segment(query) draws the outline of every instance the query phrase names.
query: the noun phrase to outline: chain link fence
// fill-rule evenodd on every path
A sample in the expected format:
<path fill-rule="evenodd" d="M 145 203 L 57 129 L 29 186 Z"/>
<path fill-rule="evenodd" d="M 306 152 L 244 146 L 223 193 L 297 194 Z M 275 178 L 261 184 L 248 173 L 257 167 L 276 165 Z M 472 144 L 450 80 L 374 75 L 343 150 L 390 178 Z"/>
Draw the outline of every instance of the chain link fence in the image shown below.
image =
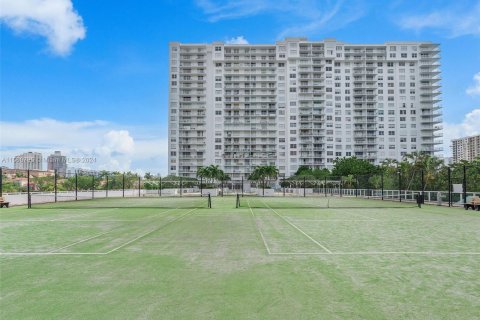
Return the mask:
<path fill-rule="evenodd" d="M 27 170 L 19 171 L 15 180 L 2 173 L 0 183 L 0 195 L 12 205 L 29 205 L 43 203 L 84 200 L 101 198 L 188 197 L 243 195 L 256 196 L 297 197 L 356 197 L 392 201 L 416 202 L 417 197 L 421 195 L 424 203 L 458 207 L 463 207 L 476 195 L 480 195 L 480 166 L 455 165 L 443 167 L 433 173 L 419 168 L 389 167 L 377 173 L 365 175 L 333 176 L 329 175 L 321 177 L 307 176 L 282 177 L 275 179 L 222 181 L 171 176 L 149 175 L 142 177 L 134 173 L 107 172 L 93 173 L 78 172 L 60 176 L 53 172 Z"/>

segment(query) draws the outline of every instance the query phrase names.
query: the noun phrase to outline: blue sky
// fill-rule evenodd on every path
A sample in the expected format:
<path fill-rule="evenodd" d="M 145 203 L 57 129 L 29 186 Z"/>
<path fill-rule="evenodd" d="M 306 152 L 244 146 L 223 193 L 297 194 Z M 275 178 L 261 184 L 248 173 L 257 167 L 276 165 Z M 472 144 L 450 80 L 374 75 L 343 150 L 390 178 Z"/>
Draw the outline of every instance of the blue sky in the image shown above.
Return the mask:
<path fill-rule="evenodd" d="M 380 43 L 398 40 L 426 40 L 440 43 L 442 51 L 442 73 L 445 150 L 448 155 L 448 140 L 453 137 L 480 133 L 480 1 L 476 0 L 443 1 L 439 0 L 396 1 L 338 0 L 308 1 L 260 0 L 214 1 L 208 0 L 180 1 L 156 0 L 142 1 L 0 0 L 0 103 L 1 111 L 0 146 L 3 159 L 27 150 L 41 151 L 45 155 L 54 150 L 61 150 L 72 157 L 93 156 L 98 159 L 95 168 L 146 171 L 166 173 L 168 78 L 168 42 L 173 41 L 187 42 L 244 41 L 251 43 L 271 43 L 286 36 L 305 36 L 313 40 L 332 38 L 355 43 Z M 3 165 L 11 166 L 6 160 Z"/>

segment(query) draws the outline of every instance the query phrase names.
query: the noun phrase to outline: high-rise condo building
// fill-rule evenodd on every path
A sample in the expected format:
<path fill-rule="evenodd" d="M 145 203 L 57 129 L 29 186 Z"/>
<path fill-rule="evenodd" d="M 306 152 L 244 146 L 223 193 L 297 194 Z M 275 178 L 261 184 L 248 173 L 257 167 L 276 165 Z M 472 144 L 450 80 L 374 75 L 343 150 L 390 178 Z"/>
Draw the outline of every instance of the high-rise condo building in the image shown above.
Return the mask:
<path fill-rule="evenodd" d="M 452 140 L 453 162 L 458 162 L 462 160 L 471 161 L 480 156 L 480 135 L 466 137 Z"/>
<path fill-rule="evenodd" d="M 43 165 L 42 167 L 43 158 L 41 153 L 35 152 L 27 152 L 25 153 L 24 153 L 14 157 L 14 168 L 16 169 L 29 170 L 40 170 L 41 172 Z"/>
<path fill-rule="evenodd" d="M 383 44 L 351 44 L 331 39 L 320 41 L 309 41 L 304 38 L 288 38 L 273 44 L 227 44 L 220 42 L 209 44 L 194 44 L 170 43 L 169 102 L 169 174 L 195 178 L 198 167 L 214 164 L 218 165 L 235 180 L 246 176 L 258 165 L 276 165 L 282 175 L 291 176 L 301 165 L 316 168 L 332 168 L 335 158 L 355 156 L 377 164 L 386 159 L 399 159 L 408 152 L 421 151 L 431 154 L 439 150 L 441 142 L 441 128 L 439 44 L 427 42 L 387 42 Z"/>
<path fill-rule="evenodd" d="M 57 170 L 57 174 L 62 177 L 65 177 L 67 169 L 67 165 L 66 156 L 62 156 L 60 151 L 55 151 L 54 153 L 47 157 L 47 164 L 48 170 Z"/>

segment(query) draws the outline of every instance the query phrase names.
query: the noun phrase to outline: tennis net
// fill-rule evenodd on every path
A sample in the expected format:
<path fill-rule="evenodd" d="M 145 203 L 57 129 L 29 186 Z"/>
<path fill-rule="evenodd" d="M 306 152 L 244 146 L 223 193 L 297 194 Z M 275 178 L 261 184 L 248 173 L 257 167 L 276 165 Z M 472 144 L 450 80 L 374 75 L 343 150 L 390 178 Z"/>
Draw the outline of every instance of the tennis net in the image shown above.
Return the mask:
<path fill-rule="evenodd" d="M 57 196 L 57 201 L 50 199 L 52 196 L 48 194 L 48 199 L 41 195 L 32 195 L 31 199 L 32 207 L 41 209 L 52 208 L 72 209 L 105 208 L 173 208 L 209 208 L 209 201 L 208 197 L 192 196 L 178 197 L 161 196 L 163 197 L 130 197 L 108 198 L 95 198 L 84 196 L 77 196 L 77 200 L 70 195 L 65 197 L 61 196 Z"/>
<path fill-rule="evenodd" d="M 366 209 L 370 208 L 374 209 L 379 208 L 401 208 L 416 207 L 417 205 L 411 202 L 403 202 L 388 200 L 382 201 L 381 197 L 372 197 L 368 198 L 354 197 L 338 197 L 334 196 L 322 197 L 323 196 L 315 197 L 265 197 L 245 195 L 237 197 L 237 207 L 266 208 L 284 209 L 307 208 L 317 209 L 340 208 L 353 208 Z"/>

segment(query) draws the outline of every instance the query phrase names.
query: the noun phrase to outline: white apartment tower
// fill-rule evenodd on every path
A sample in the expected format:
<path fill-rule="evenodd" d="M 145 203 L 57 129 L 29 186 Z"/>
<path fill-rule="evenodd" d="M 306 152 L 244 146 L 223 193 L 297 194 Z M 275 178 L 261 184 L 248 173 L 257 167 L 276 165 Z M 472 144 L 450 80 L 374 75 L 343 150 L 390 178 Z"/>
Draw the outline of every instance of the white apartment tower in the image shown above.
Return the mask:
<path fill-rule="evenodd" d="M 441 144 L 441 128 L 439 44 L 427 42 L 389 42 L 382 44 L 350 44 L 331 39 L 320 41 L 309 41 L 304 38 L 288 38 L 275 44 L 265 45 L 212 43 L 208 44 L 194 44 L 170 43 L 169 152 L 169 174 L 195 178 L 198 167 L 213 164 L 218 165 L 235 180 L 247 177 L 254 167 L 262 165 L 276 165 L 282 175 L 291 176 L 301 165 L 316 168 L 332 168 L 335 158 L 354 156 L 377 164 L 386 159 L 400 159 L 406 153 L 421 151 L 431 154 L 439 150 L 437 145 Z"/>

